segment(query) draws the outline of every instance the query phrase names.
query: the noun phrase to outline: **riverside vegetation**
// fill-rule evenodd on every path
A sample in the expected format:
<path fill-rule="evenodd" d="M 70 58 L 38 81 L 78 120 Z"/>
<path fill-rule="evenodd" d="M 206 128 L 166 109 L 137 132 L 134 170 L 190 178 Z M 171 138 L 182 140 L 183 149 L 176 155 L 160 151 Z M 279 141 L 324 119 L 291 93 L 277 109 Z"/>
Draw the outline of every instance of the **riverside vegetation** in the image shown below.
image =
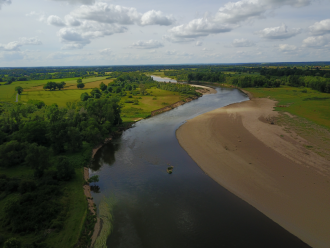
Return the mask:
<path fill-rule="evenodd" d="M 194 88 L 186 84 L 171 84 L 156 82 L 142 72 L 175 78 L 180 81 L 207 82 L 226 86 L 246 88 L 257 97 L 271 97 L 279 101 L 276 109 L 297 115 L 330 129 L 330 106 L 328 65 L 323 63 L 319 69 L 307 64 L 267 66 L 252 64 L 251 65 L 195 66 L 155 66 L 84 68 L 64 68 L 4 69 L 0 71 L 0 148 L 0 246 L 18 243 L 23 247 L 86 247 L 90 245 L 89 234 L 95 222 L 95 216 L 90 214 L 82 188 L 84 183 L 82 167 L 89 163 L 92 148 L 123 127 L 125 123 L 148 117 L 152 111 L 181 100 L 201 95 Z M 63 83 L 61 89 L 48 87 L 43 88 L 48 82 Z M 104 243 L 106 235 L 112 230 L 109 226 L 97 244 Z M 22 87 L 19 97 L 19 102 L 15 103 L 16 96 L 15 87 Z M 85 86 L 80 89 L 76 88 L 80 82 Z M 103 210 L 105 216 L 108 206 L 104 205 Z"/>
<path fill-rule="evenodd" d="M 58 103 L 48 104 L 37 98 L 18 102 L 4 101 L 0 103 L 0 247 L 90 247 L 90 238 L 96 219 L 87 208 L 87 203 L 82 188 L 83 184 L 88 183 L 83 180 L 83 167 L 89 164 L 92 149 L 95 145 L 100 144 L 103 140 L 124 127 L 122 116 L 129 121 L 137 117 L 142 118 L 147 117 L 152 110 L 163 107 L 166 100 L 169 104 L 193 96 L 199 96 L 194 87 L 179 84 L 175 85 L 156 82 L 150 77 L 138 72 L 125 73 L 120 72 L 111 76 L 106 84 L 102 81 L 99 86 L 88 90 L 75 90 L 81 94 L 76 101 L 62 103 L 68 98 L 58 99 Z M 37 86 L 44 88 L 44 92 L 65 92 L 64 84 L 52 83 Z M 102 234 L 102 240 L 97 241 L 98 245 L 105 242 L 106 234 Z M 107 216 L 106 209 L 102 207 L 102 215 Z M 2 89 L 11 85 L 3 85 Z M 75 83 L 85 83 L 81 80 Z M 112 230 L 108 228 L 106 233 Z M 60 89 L 56 90 L 58 84 Z"/>

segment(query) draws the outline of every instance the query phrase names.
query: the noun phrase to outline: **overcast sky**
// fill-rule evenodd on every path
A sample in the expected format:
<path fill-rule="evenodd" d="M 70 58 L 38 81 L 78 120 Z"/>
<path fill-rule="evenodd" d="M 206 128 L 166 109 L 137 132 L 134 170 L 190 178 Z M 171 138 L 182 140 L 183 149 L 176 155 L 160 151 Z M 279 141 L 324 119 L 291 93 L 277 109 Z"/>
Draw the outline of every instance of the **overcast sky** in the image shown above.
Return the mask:
<path fill-rule="evenodd" d="M 239 1 L 215 0 L 109 0 L 0 0 L 0 66 L 53 66 L 163 64 L 200 63 L 276 62 L 287 61 L 330 61 L 330 0 L 243 0 Z"/>

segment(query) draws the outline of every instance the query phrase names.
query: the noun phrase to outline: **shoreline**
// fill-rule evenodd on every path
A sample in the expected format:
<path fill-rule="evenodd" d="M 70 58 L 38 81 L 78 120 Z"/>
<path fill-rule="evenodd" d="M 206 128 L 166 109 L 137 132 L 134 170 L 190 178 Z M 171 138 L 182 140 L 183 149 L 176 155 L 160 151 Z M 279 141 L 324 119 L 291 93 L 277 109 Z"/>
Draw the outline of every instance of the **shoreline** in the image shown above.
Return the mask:
<path fill-rule="evenodd" d="M 88 208 L 91 212 L 92 214 L 96 215 L 97 219 L 97 222 L 95 223 L 94 230 L 92 236 L 91 248 L 95 243 L 97 238 L 101 232 L 102 228 L 102 220 L 101 218 L 97 216 L 97 214 L 94 210 L 94 204 L 95 204 L 91 195 L 90 189 L 90 185 L 88 184 L 83 186 L 84 193 L 86 197 L 88 204 Z M 197 97 L 191 97 L 186 99 L 186 101 L 180 101 L 176 103 L 172 104 L 161 109 L 156 110 L 151 112 L 151 117 L 161 113 L 169 111 L 177 107 L 194 100 L 199 98 Z M 102 148 L 105 144 L 109 143 L 112 139 L 112 137 L 110 137 L 106 139 L 105 138 L 104 142 L 98 145 L 94 148 L 93 147 L 91 159 L 92 161 L 98 150 Z M 199 87 L 205 89 L 200 92 L 204 95 L 217 93 L 216 92 L 216 90 L 210 87 L 205 86 L 193 85 L 191 86 Z M 89 178 L 89 167 L 84 167 L 84 178 L 86 182 Z"/>
<path fill-rule="evenodd" d="M 258 99 L 252 98 L 250 93 L 243 90 L 252 100 L 233 104 L 206 113 L 189 120 L 176 131 L 176 135 L 180 144 L 204 172 L 221 185 L 260 211 L 306 243 L 314 247 L 330 247 L 330 237 L 327 233 L 330 229 L 330 174 L 329 161 L 306 149 L 309 142 L 296 135 L 292 136 L 284 131 L 282 127 L 275 125 L 273 121 L 279 114 L 272 110 L 276 102 L 269 99 Z"/>

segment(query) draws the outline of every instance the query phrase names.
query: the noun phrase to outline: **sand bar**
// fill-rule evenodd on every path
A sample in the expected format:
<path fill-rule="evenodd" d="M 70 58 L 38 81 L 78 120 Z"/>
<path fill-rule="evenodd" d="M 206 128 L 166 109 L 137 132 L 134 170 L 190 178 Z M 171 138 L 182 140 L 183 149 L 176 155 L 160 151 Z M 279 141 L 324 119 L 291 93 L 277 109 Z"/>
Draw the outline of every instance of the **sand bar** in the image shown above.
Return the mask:
<path fill-rule="evenodd" d="M 281 126 L 274 125 L 273 121 L 278 113 L 272 110 L 276 102 L 269 99 L 251 99 L 253 100 L 235 104 L 206 113 L 188 121 L 178 129 L 176 134 L 180 144 L 203 170 L 218 183 L 250 204 L 306 243 L 314 247 L 330 247 L 330 162 L 305 148 L 307 141 L 296 135 L 286 133 Z"/>

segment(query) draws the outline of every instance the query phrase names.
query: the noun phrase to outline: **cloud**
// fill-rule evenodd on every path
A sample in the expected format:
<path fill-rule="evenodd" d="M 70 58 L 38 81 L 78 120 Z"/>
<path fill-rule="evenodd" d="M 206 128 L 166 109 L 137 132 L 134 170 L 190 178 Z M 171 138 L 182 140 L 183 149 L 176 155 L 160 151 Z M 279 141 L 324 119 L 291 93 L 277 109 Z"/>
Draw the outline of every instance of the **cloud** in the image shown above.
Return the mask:
<path fill-rule="evenodd" d="M 320 48 L 328 47 L 329 45 L 329 41 L 330 41 L 328 37 L 322 36 L 317 36 L 315 37 L 309 37 L 303 40 L 303 47 Z"/>
<path fill-rule="evenodd" d="M 287 39 L 297 35 L 301 33 L 301 29 L 293 29 L 289 30 L 287 26 L 283 24 L 280 26 L 276 27 L 266 28 L 256 33 L 259 34 L 262 38 L 269 39 Z"/>
<path fill-rule="evenodd" d="M 42 43 L 41 41 L 36 38 L 29 38 L 23 37 L 18 40 L 19 41 L 14 41 L 10 42 L 7 44 L 0 44 L 0 50 L 7 51 L 20 51 L 20 47 L 24 46 L 25 45 L 41 45 Z"/>
<path fill-rule="evenodd" d="M 203 42 L 199 41 L 197 41 L 195 45 L 198 46 L 202 46 Z"/>
<path fill-rule="evenodd" d="M 52 25 L 60 27 L 66 26 L 66 25 L 61 19 L 61 18 L 55 15 L 52 15 L 47 18 L 47 23 L 50 25 Z"/>
<path fill-rule="evenodd" d="M 170 36 L 165 36 L 169 40 L 175 42 L 181 42 L 192 41 L 199 37 L 207 36 L 211 34 L 223 33 L 231 31 L 234 27 L 232 25 L 224 24 L 219 24 L 213 21 L 206 18 L 198 18 L 200 19 L 195 19 L 187 23 L 189 24 L 176 26 L 169 30 Z"/>
<path fill-rule="evenodd" d="M 0 0 L 0 8 L 1 10 L 2 5 L 7 4 L 7 5 L 11 4 L 11 0 Z"/>
<path fill-rule="evenodd" d="M 250 47 L 255 46 L 255 42 L 245 39 L 235 39 L 232 44 L 235 47 Z"/>
<path fill-rule="evenodd" d="M 2 60 L 9 61 L 21 60 L 25 58 L 25 54 L 23 52 L 17 51 L 11 51 L 9 52 L 4 52 L 0 54 L 0 57 Z"/>
<path fill-rule="evenodd" d="M 105 48 L 107 49 L 103 49 L 98 52 L 103 56 L 108 56 L 112 55 L 112 52 L 110 48 Z"/>
<path fill-rule="evenodd" d="M 47 56 L 47 58 L 51 59 L 55 59 L 58 60 L 73 56 L 75 55 L 65 52 L 54 52 L 56 53 L 52 53 Z"/>
<path fill-rule="evenodd" d="M 163 43 L 160 42 L 155 40 L 150 40 L 148 41 L 140 41 L 133 43 L 131 47 L 141 49 L 152 49 L 159 48 L 164 46 Z"/>
<path fill-rule="evenodd" d="M 267 13 L 283 6 L 288 5 L 294 7 L 301 7 L 309 5 L 312 0 L 242 0 L 235 2 L 229 2 L 219 9 L 217 13 L 213 16 L 208 15 L 202 18 L 192 20 L 187 24 L 176 26 L 169 30 L 170 35 L 165 36 L 166 39 L 175 42 L 180 42 L 181 39 L 184 42 L 196 40 L 194 38 L 227 32 L 229 32 L 233 29 L 239 27 L 244 22 L 259 18 L 265 18 Z"/>
<path fill-rule="evenodd" d="M 287 53 L 297 50 L 297 47 L 293 45 L 284 44 L 280 44 L 278 47 L 281 52 Z"/>
<path fill-rule="evenodd" d="M 91 5 L 95 3 L 95 0 L 51 0 L 53 1 L 62 2 L 66 2 L 70 4 L 80 4 Z"/>
<path fill-rule="evenodd" d="M 177 53 L 177 51 L 173 50 L 174 51 L 169 51 L 169 50 L 164 53 L 167 55 L 176 55 Z"/>
<path fill-rule="evenodd" d="M 175 19 L 171 16 L 166 16 L 160 11 L 151 10 L 143 14 L 140 19 L 140 25 L 144 26 L 147 25 L 160 25 L 167 26 L 172 25 L 175 21 Z"/>
<path fill-rule="evenodd" d="M 325 34 L 330 33 L 330 19 L 326 19 L 319 22 L 314 23 L 313 25 L 309 27 L 309 29 L 312 35 L 321 35 Z"/>
<path fill-rule="evenodd" d="M 135 8 L 130 8 L 118 5 L 114 5 L 101 2 L 98 2 L 91 6 L 83 5 L 77 9 L 71 12 L 71 16 L 75 17 L 76 19 L 80 19 L 94 21 L 102 23 L 128 25 L 137 24 L 142 26 L 149 25 L 165 25 L 167 26 L 173 24 L 175 20 L 172 16 L 166 16 L 160 11 L 151 10 L 143 14 L 138 12 Z"/>
<path fill-rule="evenodd" d="M 90 44 L 92 39 L 94 39 L 112 35 L 116 33 L 122 33 L 127 31 L 127 28 L 125 27 L 112 24 L 99 23 L 91 21 L 82 21 L 78 27 L 65 27 L 60 29 L 57 34 L 59 37 L 61 42 L 65 44 L 62 49 L 81 49 L 88 44 Z"/>

